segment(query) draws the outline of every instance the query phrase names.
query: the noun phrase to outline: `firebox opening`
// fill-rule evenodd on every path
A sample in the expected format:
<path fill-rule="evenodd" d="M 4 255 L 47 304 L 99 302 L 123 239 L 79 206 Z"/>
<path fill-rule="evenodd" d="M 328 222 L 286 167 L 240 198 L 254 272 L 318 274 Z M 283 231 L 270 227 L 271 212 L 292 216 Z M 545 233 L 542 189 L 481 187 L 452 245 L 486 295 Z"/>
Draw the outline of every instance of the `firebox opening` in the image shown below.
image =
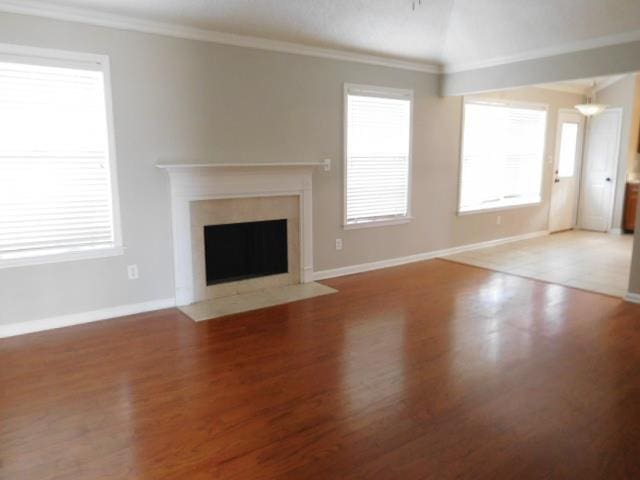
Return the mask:
<path fill-rule="evenodd" d="M 212 285 L 258 277 L 279 274 L 288 272 L 287 223 L 286 219 L 204 226 L 206 277 L 207 285 Z"/>

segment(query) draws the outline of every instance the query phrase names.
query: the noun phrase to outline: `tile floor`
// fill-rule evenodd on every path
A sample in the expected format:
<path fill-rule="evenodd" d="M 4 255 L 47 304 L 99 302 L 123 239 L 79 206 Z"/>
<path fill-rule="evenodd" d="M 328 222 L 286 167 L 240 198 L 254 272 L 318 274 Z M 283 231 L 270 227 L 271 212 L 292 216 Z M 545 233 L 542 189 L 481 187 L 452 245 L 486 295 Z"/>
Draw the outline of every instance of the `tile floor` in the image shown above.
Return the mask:
<path fill-rule="evenodd" d="M 267 288 L 266 289 L 199 302 L 186 306 L 180 307 L 180 310 L 192 319 L 197 322 L 249 311 L 329 294 L 336 293 L 335 289 L 316 282 Z"/>
<path fill-rule="evenodd" d="M 502 245 L 475 250 L 445 257 L 447 259 L 462 263 L 582 289 L 620 297 L 627 293 L 631 259 L 633 235 L 618 235 L 581 231 L 570 231 Z"/>

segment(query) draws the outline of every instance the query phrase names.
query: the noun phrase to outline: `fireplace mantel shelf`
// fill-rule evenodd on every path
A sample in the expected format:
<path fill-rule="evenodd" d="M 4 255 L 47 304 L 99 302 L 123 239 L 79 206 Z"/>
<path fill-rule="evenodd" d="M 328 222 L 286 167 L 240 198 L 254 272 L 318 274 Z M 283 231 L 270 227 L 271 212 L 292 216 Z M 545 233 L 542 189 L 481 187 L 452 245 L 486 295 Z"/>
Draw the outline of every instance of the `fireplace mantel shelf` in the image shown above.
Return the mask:
<path fill-rule="evenodd" d="M 323 167 L 324 171 L 330 171 L 331 167 L 331 159 L 326 159 L 321 162 L 278 162 L 268 163 L 264 162 L 252 163 L 160 163 L 156 165 L 157 168 L 170 170 L 183 169 L 208 168 L 235 168 L 239 169 L 246 168 L 275 168 L 298 167 Z"/>

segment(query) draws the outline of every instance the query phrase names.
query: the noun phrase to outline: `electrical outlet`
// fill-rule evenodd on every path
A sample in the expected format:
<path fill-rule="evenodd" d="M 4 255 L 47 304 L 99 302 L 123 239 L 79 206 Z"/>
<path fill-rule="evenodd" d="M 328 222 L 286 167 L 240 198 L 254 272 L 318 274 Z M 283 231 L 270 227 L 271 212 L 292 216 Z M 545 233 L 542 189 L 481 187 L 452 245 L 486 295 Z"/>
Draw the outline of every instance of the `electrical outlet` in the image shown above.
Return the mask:
<path fill-rule="evenodd" d="M 335 246 L 336 250 L 342 250 L 343 246 L 342 239 L 338 238 L 335 242 Z"/>
<path fill-rule="evenodd" d="M 500 215 L 498 217 L 497 215 L 496 223 L 497 225 L 501 225 L 502 221 L 502 219 Z"/>
<path fill-rule="evenodd" d="M 134 265 L 128 265 L 127 268 L 127 272 L 129 280 L 135 280 L 139 278 L 139 273 L 137 264 L 132 264 Z"/>

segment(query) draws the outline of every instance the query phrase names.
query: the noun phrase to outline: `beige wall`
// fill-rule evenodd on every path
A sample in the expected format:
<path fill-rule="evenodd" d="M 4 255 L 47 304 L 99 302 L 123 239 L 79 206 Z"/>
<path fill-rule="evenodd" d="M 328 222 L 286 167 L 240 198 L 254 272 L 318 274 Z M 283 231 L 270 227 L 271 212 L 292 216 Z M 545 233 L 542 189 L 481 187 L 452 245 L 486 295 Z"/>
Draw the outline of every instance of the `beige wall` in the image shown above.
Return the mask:
<path fill-rule="evenodd" d="M 636 295 L 640 295 L 640 235 L 637 233 L 639 228 L 636 228 L 636 233 L 634 236 L 634 240 L 633 253 L 631 265 L 630 280 L 629 292 Z M 639 204 L 636 213 L 636 225 L 640 225 L 640 197 L 639 199 Z"/>
<path fill-rule="evenodd" d="M 635 89 L 636 94 L 634 99 L 633 114 L 631 126 L 630 143 L 630 164 L 628 170 L 632 177 L 637 179 L 640 178 L 640 74 L 634 74 L 636 86 Z"/>
<path fill-rule="evenodd" d="M 613 228 L 621 228 L 623 215 L 626 182 L 629 175 L 635 171 L 638 135 L 637 124 L 638 113 L 636 109 L 637 86 L 638 80 L 636 74 L 629 74 L 622 79 L 597 93 L 597 101 L 606 105 L 622 109 L 622 120 L 620 142 L 620 148 L 617 175 L 615 199 L 613 214 Z"/>
<path fill-rule="evenodd" d="M 314 181 L 314 257 L 316 271 L 399 257 L 547 229 L 551 165 L 545 164 L 544 201 L 541 206 L 456 217 L 462 105 L 461 97 L 439 98 L 439 78 L 435 75 L 396 69 L 197 42 L 16 15 L 0 14 L 0 42 L 109 54 L 111 61 L 119 181 L 125 256 L 0 270 L 0 325 L 173 297 L 173 270 L 169 190 L 166 175 L 154 167 L 159 158 L 197 159 L 215 162 L 281 162 L 334 160 L 334 167 L 328 174 L 318 169 Z M 412 222 L 405 225 L 344 231 L 342 225 L 343 83 L 364 83 L 414 90 L 414 118 Z M 574 95 L 530 88 L 503 93 L 515 99 L 550 103 L 547 154 L 553 154 L 557 108 L 573 106 L 580 98 Z M 135 263 L 139 266 L 140 280 L 127 281 L 126 265 Z M 343 251 L 335 251 L 335 238 L 343 238 Z M 501 225 L 496 224 L 497 215 L 502 217 Z"/>
<path fill-rule="evenodd" d="M 636 233 L 634 240 L 634 247 L 631 270 L 630 287 L 629 289 L 631 293 L 640 294 L 640 234 Z M 636 84 L 635 115 L 632 123 L 631 136 L 631 144 L 633 148 L 634 142 L 639 142 L 640 132 L 640 75 L 636 75 Z M 636 149 L 635 159 L 633 172 L 636 179 L 640 178 L 640 154 L 638 154 Z M 636 225 L 640 226 L 640 204 L 636 216 Z M 640 231 L 637 227 L 636 232 Z"/>
<path fill-rule="evenodd" d="M 621 227 L 625 196 L 625 185 L 627 177 L 638 178 L 640 171 L 640 157 L 638 153 L 638 145 L 640 133 L 640 75 L 632 74 L 598 93 L 597 101 L 616 107 L 623 107 L 623 123 L 621 137 L 620 156 L 618 172 L 618 180 L 616 188 L 616 204 L 614 208 L 614 227 Z M 632 260 L 629 292 L 640 295 L 640 235 L 636 234 L 634 240 L 634 251 Z M 636 225 L 640 225 L 640 207 L 637 213 Z"/>

